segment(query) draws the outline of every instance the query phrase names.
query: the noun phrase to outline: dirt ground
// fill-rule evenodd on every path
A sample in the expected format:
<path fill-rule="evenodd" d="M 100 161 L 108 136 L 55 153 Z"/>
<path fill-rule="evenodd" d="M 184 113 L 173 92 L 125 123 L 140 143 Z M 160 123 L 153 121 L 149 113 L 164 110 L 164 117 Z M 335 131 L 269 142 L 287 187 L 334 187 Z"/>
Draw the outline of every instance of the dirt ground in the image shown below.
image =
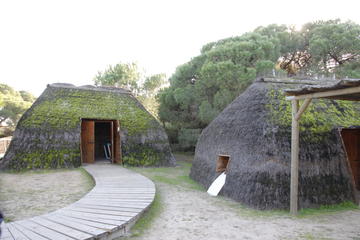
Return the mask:
<path fill-rule="evenodd" d="M 264 212 L 241 207 L 238 203 L 226 198 L 209 196 L 204 189 L 200 189 L 186 178 L 190 167 L 187 163 L 181 163 L 182 167 L 175 170 L 165 169 L 144 169 L 136 170 L 153 179 L 156 184 L 162 208 L 158 217 L 144 230 L 137 234 L 138 229 L 132 229 L 134 235 L 127 239 L 138 240 L 176 240 L 180 239 L 193 240 L 205 239 L 207 240 L 232 239 L 286 240 L 299 239 L 332 239 L 351 240 L 360 239 L 360 209 L 341 211 L 334 213 L 322 213 L 299 217 L 292 217 L 286 212 L 278 212 L 270 211 Z"/>
<path fill-rule="evenodd" d="M 341 211 L 330 213 L 317 213 L 313 215 L 307 215 L 300 217 L 292 217 L 287 212 L 259 211 L 243 207 L 238 203 L 226 198 L 209 196 L 204 189 L 191 180 L 188 176 L 191 165 L 191 156 L 181 155 L 175 155 L 181 166 L 174 168 L 131 168 L 149 177 L 156 183 L 157 195 L 156 205 L 150 210 L 148 215 L 139 220 L 139 224 L 143 219 L 149 223 L 142 225 L 137 224 L 131 231 L 133 235 L 119 239 L 142 240 L 208 240 L 231 239 L 291 240 L 295 239 L 316 240 L 334 239 L 339 240 L 360 240 L 360 209 Z M 0 173 L 0 206 L 8 220 L 18 220 L 52 211 L 65 206 L 77 200 L 92 188 L 92 180 L 81 170 L 72 170 L 29 172 L 18 174 Z M 156 217 L 149 218 L 150 212 Z"/>
<path fill-rule="evenodd" d="M 76 169 L 72 170 L 59 170 L 37 171 L 30 171 L 22 173 L 0 173 L 0 209 L 3 211 L 6 221 L 12 221 L 19 220 L 53 211 L 66 206 L 78 200 L 93 187 L 93 182 L 91 177 L 81 169 Z"/>

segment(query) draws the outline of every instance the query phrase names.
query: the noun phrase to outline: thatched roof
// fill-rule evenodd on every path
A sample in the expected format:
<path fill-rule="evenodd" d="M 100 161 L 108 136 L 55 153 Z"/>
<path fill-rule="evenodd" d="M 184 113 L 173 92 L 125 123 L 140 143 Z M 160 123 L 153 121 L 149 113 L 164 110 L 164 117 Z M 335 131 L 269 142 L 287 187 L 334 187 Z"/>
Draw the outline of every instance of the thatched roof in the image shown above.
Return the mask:
<path fill-rule="evenodd" d="M 81 162 L 80 157 L 80 131 L 81 119 L 119 120 L 121 127 L 121 137 L 124 162 L 136 165 L 174 165 L 175 160 L 171 153 L 166 133 L 158 122 L 129 91 L 123 89 L 110 87 L 83 86 L 79 87 L 69 84 L 50 84 L 28 111 L 21 118 L 15 131 L 12 142 L 4 158 L 0 163 L 0 167 L 13 169 L 34 168 L 67 167 L 79 166 Z"/>
<path fill-rule="evenodd" d="M 360 87 L 360 79 L 342 79 L 344 80 L 340 80 L 329 82 L 325 82 L 321 84 L 311 85 L 303 85 L 298 88 L 294 89 L 284 89 L 285 94 L 289 96 L 296 96 L 300 95 L 317 93 L 322 92 L 344 89 L 356 87 Z M 340 95 L 328 97 L 327 98 L 348 100 L 355 101 L 360 101 L 360 93 L 356 93 L 354 94 Z"/>
<path fill-rule="evenodd" d="M 290 173 L 291 117 L 291 109 L 290 102 L 285 100 L 284 89 L 290 88 L 294 89 L 302 87 L 301 82 L 297 81 L 286 82 L 275 79 L 271 81 L 260 80 L 254 83 L 236 99 L 203 130 L 196 147 L 195 157 L 190 176 L 207 188 L 219 174 L 215 172 L 218 155 L 230 155 L 230 160 L 227 176 L 226 183 L 220 194 L 230 197 L 252 207 L 263 209 L 284 208 L 289 208 Z M 300 137 L 300 170 L 299 197 L 300 207 L 311 207 L 326 204 L 338 203 L 347 200 L 353 200 L 353 187 L 346 159 L 346 155 L 338 129 L 340 127 L 360 126 L 360 107 L 357 103 L 342 101 L 316 100 L 302 117 Z"/>

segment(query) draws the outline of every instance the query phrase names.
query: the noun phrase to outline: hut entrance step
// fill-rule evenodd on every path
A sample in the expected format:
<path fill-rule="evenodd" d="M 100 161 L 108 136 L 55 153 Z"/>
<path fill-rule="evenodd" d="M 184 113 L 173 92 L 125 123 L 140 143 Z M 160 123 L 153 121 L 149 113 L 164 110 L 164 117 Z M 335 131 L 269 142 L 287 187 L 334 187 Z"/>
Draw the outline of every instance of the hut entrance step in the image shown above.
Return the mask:
<path fill-rule="evenodd" d="M 354 129 L 343 129 L 342 128 L 341 133 L 345 147 L 350 167 L 357 190 L 360 190 L 360 128 L 356 128 Z"/>

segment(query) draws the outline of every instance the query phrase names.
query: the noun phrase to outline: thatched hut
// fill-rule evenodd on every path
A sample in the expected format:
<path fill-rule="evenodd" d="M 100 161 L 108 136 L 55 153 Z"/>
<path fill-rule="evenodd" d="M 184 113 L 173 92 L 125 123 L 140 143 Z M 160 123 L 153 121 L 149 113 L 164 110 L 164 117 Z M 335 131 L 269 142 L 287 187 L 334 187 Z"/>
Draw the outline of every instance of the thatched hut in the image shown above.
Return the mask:
<path fill-rule="evenodd" d="M 226 171 L 226 182 L 220 194 L 229 197 L 249 206 L 260 209 L 284 209 L 289 208 L 290 188 L 291 124 L 291 103 L 286 101 L 282 90 L 301 86 L 305 82 L 269 80 L 262 79 L 255 82 L 204 129 L 197 143 L 194 162 L 190 174 L 191 178 L 208 187 L 221 172 Z M 314 102 L 303 115 L 300 126 L 299 207 L 314 207 L 326 204 L 334 204 L 346 201 L 356 201 L 356 188 L 360 189 L 360 153 L 357 149 L 360 142 L 360 127 L 355 127 L 360 125 L 360 104 L 350 101 L 314 100 Z"/>
<path fill-rule="evenodd" d="M 76 87 L 70 84 L 50 84 L 27 112 L 21 118 L 14 133 L 12 141 L 6 154 L 0 162 L 0 167 L 10 169 L 56 168 L 63 167 L 77 167 L 84 163 L 92 163 L 99 160 L 107 159 L 115 163 L 124 163 L 130 165 L 163 165 L 168 166 L 176 164 L 170 149 L 166 133 L 156 119 L 149 113 L 145 109 L 129 91 L 120 88 L 87 86 Z"/>

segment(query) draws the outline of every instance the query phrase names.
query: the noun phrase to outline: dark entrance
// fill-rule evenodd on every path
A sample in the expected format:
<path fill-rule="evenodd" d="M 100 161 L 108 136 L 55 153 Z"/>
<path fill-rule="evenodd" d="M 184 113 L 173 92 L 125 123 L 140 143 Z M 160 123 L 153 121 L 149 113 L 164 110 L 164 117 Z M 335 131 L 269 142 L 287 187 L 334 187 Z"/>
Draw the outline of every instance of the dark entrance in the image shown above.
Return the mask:
<path fill-rule="evenodd" d="M 111 160 L 113 149 L 112 143 L 112 139 L 111 122 L 95 122 L 95 161 L 100 161 Z"/>
<path fill-rule="evenodd" d="M 113 163 L 121 163 L 121 151 L 120 130 L 120 126 L 118 120 L 102 120 L 82 119 L 81 128 L 81 155 L 83 163 L 93 163 L 96 161 L 109 161 Z"/>
<path fill-rule="evenodd" d="M 360 129 L 358 128 L 356 129 L 342 129 L 341 133 L 344 143 L 347 155 L 347 156 L 351 170 L 357 190 L 360 190 Z"/>

